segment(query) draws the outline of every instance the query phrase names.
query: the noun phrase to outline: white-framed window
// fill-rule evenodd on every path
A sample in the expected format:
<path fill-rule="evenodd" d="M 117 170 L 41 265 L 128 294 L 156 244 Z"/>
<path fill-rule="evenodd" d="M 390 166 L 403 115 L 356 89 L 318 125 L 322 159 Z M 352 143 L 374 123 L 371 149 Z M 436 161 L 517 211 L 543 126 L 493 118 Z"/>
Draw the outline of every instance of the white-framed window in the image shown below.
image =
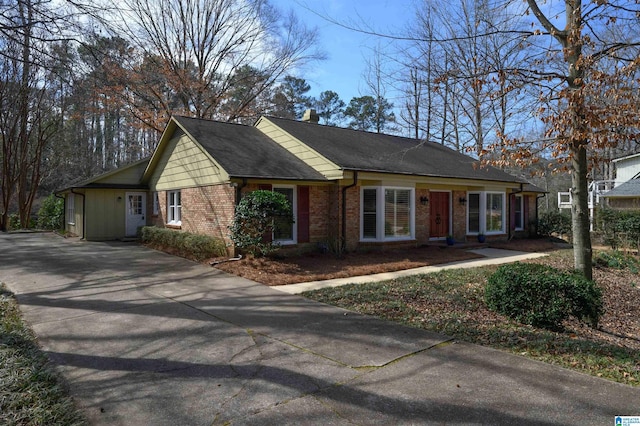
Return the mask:
<path fill-rule="evenodd" d="M 505 228 L 504 226 L 505 220 L 505 193 L 486 193 L 486 207 L 485 212 L 486 216 L 485 221 L 485 229 L 487 234 L 494 233 L 503 233 Z"/>
<path fill-rule="evenodd" d="M 521 195 L 515 195 L 515 203 L 513 207 L 514 209 L 514 224 L 515 230 L 520 231 L 524 229 L 524 197 Z"/>
<path fill-rule="evenodd" d="M 414 239 L 415 213 L 413 208 L 415 196 L 415 188 L 391 187 L 364 187 L 361 189 L 360 238 L 364 241 L 381 241 Z"/>
<path fill-rule="evenodd" d="M 296 224 L 297 200 L 297 193 L 295 185 L 280 185 L 276 186 L 274 185 L 272 190 L 282 194 L 286 197 L 292 208 L 294 223 L 277 222 L 274 224 L 273 241 L 283 244 L 297 244 L 297 228 Z"/>
<path fill-rule="evenodd" d="M 505 206 L 506 194 L 503 192 L 469 192 L 467 195 L 467 234 L 477 234 L 481 233 L 488 234 L 501 234 L 505 232 Z"/>
<path fill-rule="evenodd" d="M 159 197 L 158 192 L 153 192 L 152 195 L 153 204 L 152 205 L 152 214 L 156 216 L 159 214 Z"/>
<path fill-rule="evenodd" d="M 75 225 L 75 196 L 73 193 L 69 193 L 67 196 L 66 211 L 66 218 L 67 224 L 71 225 Z"/>
<path fill-rule="evenodd" d="M 174 225 L 181 226 L 181 191 L 167 191 L 167 224 Z"/>

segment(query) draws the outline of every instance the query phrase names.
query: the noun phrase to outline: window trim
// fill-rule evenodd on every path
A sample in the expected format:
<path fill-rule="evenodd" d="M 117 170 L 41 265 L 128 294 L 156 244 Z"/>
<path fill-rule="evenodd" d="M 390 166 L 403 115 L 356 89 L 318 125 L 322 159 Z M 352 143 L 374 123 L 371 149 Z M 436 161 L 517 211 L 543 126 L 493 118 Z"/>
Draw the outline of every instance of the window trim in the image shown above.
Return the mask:
<path fill-rule="evenodd" d="M 490 235 L 502 235 L 506 233 L 506 207 L 507 193 L 502 191 L 467 191 L 467 200 L 470 194 L 480 194 L 479 201 L 479 232 L 471 232 L 469 229 L 469 203 L 467 203 L 466 212 L 466 227 L 467 235 L 477 235 L 481 234 Z M 502 213 L 501 230 L 487 231 L 486 212 L 487 214 L 487 196 L 491 194 L 497 194 L 502 196 L 501 211 Z"/>
<path fill-rule="evenodd" d="M 293 245 L 297 244 L 297 204 L 297 185 L 278 184 L 274 184 L 272 187 L 272 192 L 276 192 L 276 189 L 292 189 L 292 203 L 293 223 L 291 224 L 292 232 L 292 239 L 275 239 L 275 235 L 272 234 L 272 238 L 273 242 L 283 245 Z"/>
<path fill-rule="evenodd" d="M 485 235 L 495 235 L 504 234 L 506 231 L 505 224 L 506 226 L 506 192 L 492 191 L 486 191 L 485 194 L 486 194 L 484 198 L 485 202 L 484 216 L 485 220 Z M 486 218 L 487 208 L 486 204 L 488 195 L 497 195 L 502 195 L 501 212 L 501 230 L 496 230 L 488 231 L 487 229 Z"/>
<path fill-rule="evenodd" d="M 360 242 L 382 242 L 405 241 L 415 240 L 415 187 L 385 186 L 362 186 L 360 189 L 359 232 Z M 409 198 L 408 202 L 409 210 L 409 223 L 410 231 L 408 236 L 393 236 L 387 237 L 384 231 L 385 221 L 385 190 L 402 190 L 409 191 Z M 376 238 L 364 237 L 364 191 L 376 189 Z"/>
<path fill-rule="evenodd" d="M 182 205 L 181 198 L 181 190 L 175 190 L 173 191 L 167 191 L 167 224 L 173 226 L 181 226 L 181 209 Z M 171 202 L 176 200 L 173 197 L 177 194 L 181 202 L 174 204 Z M 177 215 L 178 219 L 179 220 L 175 220 Z"/>

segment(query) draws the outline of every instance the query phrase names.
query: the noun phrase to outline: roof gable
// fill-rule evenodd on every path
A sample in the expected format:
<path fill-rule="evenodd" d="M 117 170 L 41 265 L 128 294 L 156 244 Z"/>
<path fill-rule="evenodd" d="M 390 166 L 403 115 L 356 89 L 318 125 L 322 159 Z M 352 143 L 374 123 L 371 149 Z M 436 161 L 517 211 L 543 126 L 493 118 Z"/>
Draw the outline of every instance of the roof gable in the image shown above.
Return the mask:
<path fill-rule="evenodd" d="M 640 178 L 636 179 L 633 179 L 623 183 L 622 184 L 607 192 L 602 195 L 603 197 L 620 198 L 631 198 L 640 197 Z"/>
<path fill-rule="evenodd" d="M 333 163 L 344 170 L 352 170 L 435 177 L 473 179 L 506 182 L 521 182 L 521 180 L 494 167 L 478 167 L 478 161 L 439 144 L 396 136 L 321 125 L 285 119 L 268 117 L 269 121 Z"/>
<path fill-rule="evenodd" d="M 273 123 L 270 118 L 262 116 L 256 123 L 255 126 L 257 128 L 272 140 L 277 143 L 283 148 L 301 160 L 328 179 L 341 179 L 343 176 L 343 171 L 340 166 L 331 161 L 305 143 Z"/>
<path fill-rule="evenodd" d="M 141 182 L 143 174 L 151 158 L 146 158 L 135 162 L 87 179 L 77 182 L 55 192 L 62 192 L 74 188 L 104 188 L 141 189 L 146 186 Z"/>
<path fill-rule="evenodd" d="M 197 144 L 208 156 L 211 162 L 220 167 L 229 178 L 253 178 L 299 180 L 326 180 L 323 176 L 280 146 L 254 127 L 245 125 L 184 117 L 172 117 L 170 125 L 165 132 L 161 141 L 170 140 L 177 127 L 183 130 L 193 143 Z M 159 159 L 155 161 L 156 153 L 145 175 L 150 176 L 151 170 L 159 164 Z"/>

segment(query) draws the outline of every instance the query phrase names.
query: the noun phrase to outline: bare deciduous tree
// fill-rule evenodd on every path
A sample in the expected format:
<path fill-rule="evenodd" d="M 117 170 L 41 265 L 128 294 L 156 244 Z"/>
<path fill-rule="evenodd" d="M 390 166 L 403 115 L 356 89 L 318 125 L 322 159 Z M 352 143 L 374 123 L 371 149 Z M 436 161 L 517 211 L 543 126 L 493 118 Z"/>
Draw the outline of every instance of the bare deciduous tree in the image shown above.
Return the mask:
<path fill-rule="evenodd" d="M 135 109 L 138 117 L 157 129 L 161 129 L 164 123 L 155 121 L 154 112 L 161 108 L 165 117 L 175 113 L 198 117 L 235 121 L 245 116 L 246 109 L 256 97 L 272 86 L 286 73 L 322 56 L 316 48 L 317 39 L 316 32 L 305 27 L 293 13 L 283 15 L 264 0 L 126 0 L 118 11 L 121 24 L 117 30 L 129 38 L 161 77 L 162 87 L 144 85 L 148 75 L 142 67 L 133 68 L 128 79 L 133 81 L 128 102 Z M 250 65 L 262 78 L 255 81 L 258 86 L 245 93 L 248 97 L 239 103 L 233 85 L 240 71 Z M 235 95 L 233 103 L 226 102 Z M 178 100 L 174 105 L 171 99 Z"/>

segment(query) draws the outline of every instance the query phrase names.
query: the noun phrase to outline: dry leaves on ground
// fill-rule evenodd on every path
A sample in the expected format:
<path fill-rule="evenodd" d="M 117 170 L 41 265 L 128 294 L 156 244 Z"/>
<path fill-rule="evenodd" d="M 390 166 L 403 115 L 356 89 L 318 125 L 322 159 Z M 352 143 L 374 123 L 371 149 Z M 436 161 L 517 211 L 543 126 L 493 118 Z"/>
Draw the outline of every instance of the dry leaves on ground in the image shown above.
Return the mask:
<path fill-rule="evenodd" d="M 218 269 L 268 285 L 281 285 L 312 281 L 365 275 L 402 270 L 457 261 L 481 258 L 482 256 L 469 252 L 470 246 L 459 245 L 455 246 L 437 245 L 430 245 L 411 249 L 349 253 L 340 259 L 330 253 L 312 253 L 296 256 L 279 257 L 245 258 L 239 261 L 232 261 L 216 264 Z M 535 239 L 533 240 L 514 240 L 510 242 L 491 244 L 492 247 L 533 252 L 553 250 L 558 247 L 549 239 Z"/>

